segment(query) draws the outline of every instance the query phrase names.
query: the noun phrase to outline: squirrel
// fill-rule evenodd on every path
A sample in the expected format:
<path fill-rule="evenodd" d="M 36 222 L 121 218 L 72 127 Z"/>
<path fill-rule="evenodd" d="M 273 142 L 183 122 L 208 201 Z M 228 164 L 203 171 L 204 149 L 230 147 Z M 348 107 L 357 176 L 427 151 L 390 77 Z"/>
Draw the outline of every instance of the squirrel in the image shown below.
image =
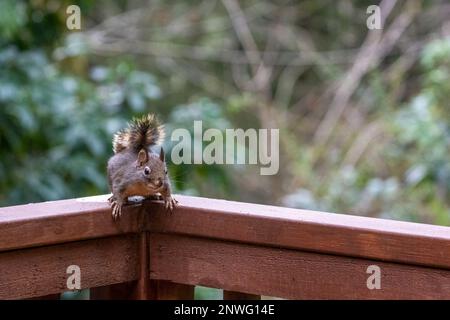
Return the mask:
<path fill-rule="evenodd" d="M 113 148 L 114 154 L 109 160 L 107 166 L 107 172 L 109 184 L 112 195 L 108 200 L 111 206 L 113 219 L 116 220 L 120 218 L 122 213 L 122 207 L 127 201 L 128 197 L 135 196 L 141 196 L 154 199 L 163 199 L 166 210 L 172 211 L 178 202 L 171 196 L 171 187 L 166 164 L 164 151 L 161 146 L 159 154 L 152 151 L 151 147 L 161 144 L 164 138 L 164 129 L 154 114 L 148 114 L 138 119 L 134 119 L 128 124 L 128 128 L 119 131 L 114 135 L 113 142 Z"/>

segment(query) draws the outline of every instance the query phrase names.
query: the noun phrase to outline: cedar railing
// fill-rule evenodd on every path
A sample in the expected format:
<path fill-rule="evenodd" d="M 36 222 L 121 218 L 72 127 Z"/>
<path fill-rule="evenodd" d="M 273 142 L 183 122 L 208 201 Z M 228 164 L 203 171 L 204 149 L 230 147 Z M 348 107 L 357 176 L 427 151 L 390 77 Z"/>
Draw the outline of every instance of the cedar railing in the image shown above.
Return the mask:
<path fill-rule="evenodd" d="M 224 289 L 224 299 L 258 299 L 261 295 L 292 299 L 450 299 L 450 228 L 437 226 L 234 202 L 183 196 L 178 196 L 180 206 L 171 214 L 164 211 L 160 203 L 151 202 L 125 207 L 122 219 L 117 223 L 112 221 L 106 196 L 48 202 L 0 208 L 0 299 L 35 298 L 54 298 L 67 289 L 67 266 L 78 265 L 81 271 L 81 288 L 91 288 L 91 299 L 193 299 L 195 285 Z M 367 267 L 376 264 L 381 270 L 381 288 L 369 290 L 367 286 Z"/>

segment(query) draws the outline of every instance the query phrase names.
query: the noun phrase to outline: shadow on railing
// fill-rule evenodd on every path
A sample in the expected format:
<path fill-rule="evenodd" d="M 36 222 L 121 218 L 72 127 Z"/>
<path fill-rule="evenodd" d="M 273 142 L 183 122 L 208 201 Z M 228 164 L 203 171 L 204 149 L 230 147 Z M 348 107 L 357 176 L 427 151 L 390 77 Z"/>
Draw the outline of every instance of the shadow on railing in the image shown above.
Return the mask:
<path fill-rule="evenodd" d="M 81 288 L 91 288 L 91 299 L 193 299 L 195 285 L 224 289 L 224 299 L 259 299 L 260 295 L 296 299 L 450 299 L 450 227 L 445 227 L 311 211 L 184 196 L 177 196 L 181 205 L 172 213 L 165 212 L 161 203 L 147 202 L 126 207 L 121 221 L 114 223 L 105 196 L 93 197 L 40 203 L 0 208 L 0 299 L 41 298 L 57 298 L 61 292 L 68 291 L 69 266 L 79 266 Z"/>

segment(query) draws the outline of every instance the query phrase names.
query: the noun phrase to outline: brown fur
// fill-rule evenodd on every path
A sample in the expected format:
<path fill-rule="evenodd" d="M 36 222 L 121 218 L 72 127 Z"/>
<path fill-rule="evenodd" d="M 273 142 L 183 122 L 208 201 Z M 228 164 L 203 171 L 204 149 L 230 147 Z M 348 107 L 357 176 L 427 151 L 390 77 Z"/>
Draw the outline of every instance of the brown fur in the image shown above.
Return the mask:
<path fill-rule="evenodd" d="M 155 115 L 151 114 L 148 114 L 138 119 L 133 119 L 133 121 L 129 123 L 128 128 L 120 131 L 115 134 L 113 140 L 113 150 L 115 154 L 126 149 L 134 149 L 136 152 L 143 148 L 147 149 L 151 146 L 161 144 L 165 135 L 163 126 L 159 122 Z"/>
<path fill-rule="evenodd" d="M 134 119 L 127 129 L 120 131 L 114 136 L 113 147 L 115 154 L 109 159 L 107 168 L 108 178 L 110 189 L 113 195 L 110 199 L 113 209 L 113 218 L 120 217 L 122 204 L 126 203 L 128 197 L 133 196 L 142 196 L 147 197 L 160 194 L 163 198 L 166 204 L 166 208 L 172 209 L 176 202 L 171 195 L 171 187 L 164 158 L 163 149 L 159 154 L 151 151 L 150 147 L 160 142 L 164 135 L 163 127 L 159 123 L 154 115 L 149 114 L 139 119 Z M 150 173 L 146 174 L 146 167 L 149 169 Z"/>

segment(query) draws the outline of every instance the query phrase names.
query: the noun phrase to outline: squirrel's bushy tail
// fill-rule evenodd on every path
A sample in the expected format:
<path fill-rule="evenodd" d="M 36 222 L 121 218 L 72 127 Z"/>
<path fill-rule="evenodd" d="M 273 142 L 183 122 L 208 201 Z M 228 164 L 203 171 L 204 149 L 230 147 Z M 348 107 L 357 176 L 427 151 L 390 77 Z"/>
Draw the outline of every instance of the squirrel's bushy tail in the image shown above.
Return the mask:
<path fill-rule="evenodd" d="M 147 149 L 154 145 L 160 144 L 164 138 L 164 129 L 154 114 L 148 114 L 138 119 L 134 119 L 129 124 L 128 128 L 120 131 L 115 134 L 113 140 L 113 149 L 114 153 L 118 153 L 126 149 L 130 149 L 138 153 L 142 148 Z"/>

